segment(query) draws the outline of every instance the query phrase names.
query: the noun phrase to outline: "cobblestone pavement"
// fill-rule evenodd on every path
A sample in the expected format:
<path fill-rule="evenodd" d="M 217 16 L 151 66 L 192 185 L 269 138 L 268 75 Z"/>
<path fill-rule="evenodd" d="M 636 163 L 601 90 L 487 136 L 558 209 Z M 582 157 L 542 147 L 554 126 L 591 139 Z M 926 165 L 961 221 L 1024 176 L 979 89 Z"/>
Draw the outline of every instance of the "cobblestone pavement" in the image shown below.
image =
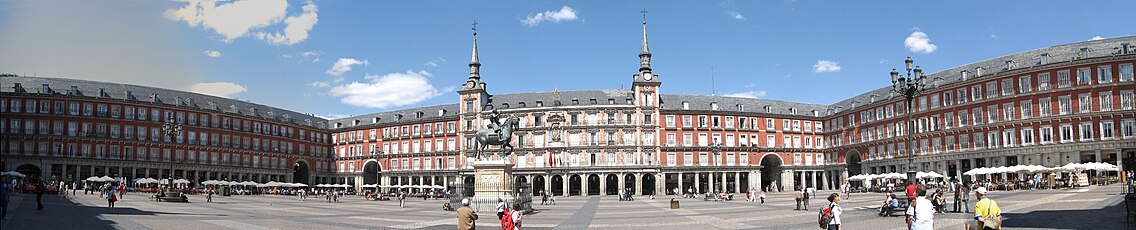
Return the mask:
<path fill-rule="evenodd" d="M 341 199 L 342 203 L 332 203 L 316 198 L 300 201 L 290 196 L 248 196 L 216 197 L 212 203 L 204 203 L 204 196 L 191 196 L 191 203 L 162 203 L 149 201 L 146 194 L 127 194 L 113 210 L 106 207 L 106 201 L 97 195 L 84 195 L 80 194 L 63 199 L 53 195 L 44 195 L 45 211 L 35 211 L 35 196 L 28 194 L 14 194 L 8 217 L 0 226 L 3 230 L 34 229 L 325 229 L 456 229 L 454 213 L 440 210 L 442 200 L 409 199 L 405 208 L 399 208 L 397 201 L 368 201 L 355 197 Z M 740 201 L 707 202 L 700 199 L 680 199 L 681 209 L 669 209 L 669 197 L 657 197 L 654 201 L 642 196 L 633 202 L 619 202 L 616 197 L 562 197 L 557 199 L 557 205 L 534 205 L 535 212 L 525 217 L 524 229 L 815 229 L 816 210 L 828 202 L 823 199 L 830 191 L 818 191 L 809 211 L 794 211 L 792 195 L 788 193 L 770 193 L 765 205 Z M 1080 189 L 992 192 L 992 196 L 1004 210 L 1006 229 L 1125 229 L 1125 211 L 1118 185 Z M 845 210 L 843 218 L 845 229 L 902 229 L 905 225 L 902 217 L 876 217 L 874 207 L 884 195 L 858 193 L 841 203 Z M 935 215 L 936 229 L 960 229 L 973 214 L 963 213 L 948 213 Z M 496 213 L 481 213 L 478 227 L 493 229 L 497 227 Z"/>

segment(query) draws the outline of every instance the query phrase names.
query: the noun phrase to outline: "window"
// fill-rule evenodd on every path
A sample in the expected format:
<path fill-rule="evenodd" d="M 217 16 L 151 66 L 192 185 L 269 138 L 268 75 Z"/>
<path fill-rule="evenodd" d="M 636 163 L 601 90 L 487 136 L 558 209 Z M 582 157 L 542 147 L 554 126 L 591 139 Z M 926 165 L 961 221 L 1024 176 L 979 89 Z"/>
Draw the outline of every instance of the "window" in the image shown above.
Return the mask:
<path fill-rule="evenodd" d="M 667 153 L 667 165 L 670 166 L 675 166 L 676 164 L 676 154 L 674 153 Z"/>
<path fill-rule="evenodd" d="M 1091 69 L 1089 68 L 1080 68 L 1078 69 L 1077 70 L 1077 84 L 1078 86 L 1083 85 L 1087 85 L 1091 84 Z"/>
<path fill-rule="evenodd" d="M 1099 108 L 1100 111 L 1112 111 L 1113 109 L 1112 96 L 1112 92 L 1111 91 L 1107 91 L 1105 92 L 1100 92 L 1098 93 L 1099 97 L 1099 101 L 1100 105 Z"/>
<path fill-rule="evenodd" d="M 665 122 L 666 127 L 672 128 L 675 127 L 675 116 L 673 115 L 667 115 L 665 119 L 666 119 Z"/>
<path fill-rule="evenodd" d="M 1072 126 L 1068 124 L 1065 124 L 1060 126 L 1060 141 L 1063 143 L 1072 141 Z"/>
<path fill-rule="evenodd" d="M 1040 139 L 1040 143 L 1043 144 L 1048 144 L 1053 142 L 1053 131 L 1052 127 L 1046 126 L 1039 128 Z"/>
<path fill-rule="evenodd" d="M 703 128 L 707 127 L 707 125 L 706 116 L 699 116 L 698 119 L 698 126 L 696 127 Z"/>
<path fill-rule="evenodd" d="M 684 159 L 683 165 L 685 166 L 689 166 L 693 165 L 693 154 L 689 152 L 685 153 L 684 154 Z"/>
<path fill-rule="evenodd" d="M 687 128 L 691 127 L 693 123 L 692 122 L 692 116 L 690 115 L 684 115 L 682 118 L 682 127 Z"/>
<path fill-rule="evenodd" d="M 1119 81 L 1122 82 L 1128 82 L 1133 81 L 1133 64 L 1121 64 L 1119 69 L 1120 77 Z"/>
<path fill-rule="evenodd" d="M 1028 119 L 1032 117 L 1033 117 L 1032 102 L 1032 100 L 1026 100 L 1019 103 L 1020 107 L 1019 107 L 1022 120 L 1023 119 Z"/>
<path fill-rule="evenodd" d="M 1097 82 L 1098 84 L 1105 83 L 1111 83 L 1112 79 L 1111 65 L 1106 65 L 1104 66 L 1099 66 L 1098 69 L 1098 75 Z"/>
<path fill-rule="evenodd" d="M 1059 96 L 1059 115 L 1067 115 L 1071 113 L 1071 97 L 1069 96 Z"/>
<path fill-rule="evenodd" d="M 1012 103 L 1007 103 L 1003 104 L 1002 112 L 1003 114 L 1003 120 L 1006 121 L 1012 121 L 1015 117 L 1014 111 L 1015 111 L 1014 103 L 1010 102 Z"/>
<path fill-rule="evenodd" d="M 1045 91 L 1050 90 L 1050 83 L 1049 85 L 1050 79 L 1050 74 L 1048 73 L 1040 73 L 1042 74 L 1038 74 L 1038 90 L 1041 91 Z"/>
<path fill-rule="evenodd" d="M 684 139 L 683 142 L 683 146 L 692 146 L 693 140 L 692 134 L 688 133 L 687 133 L 683 135 Z"/>
<path fill-rule="evenodd" d="M 1087 93 L 1083 94 L 1078 95 L 1078 101 L 1079 113 L 1086 113 L 1091 112 L 1092 102 L 1091 98 L 1091 94 Z"/>
<path fill-rule="evenodd" d="M 1085 122 L 1080 124 L 1080 140 L 1083 141 L 1091 140 L 1093 137 L 1093 132 L 1092 123 Z"/>
<path fill-rule="evenodd" d="M 1136 124 L 1136 120 L 1124 120 L 1120 123 L 1122 123 L 1121 132 L 1123 138 L 1127 139 L 1136 136 Z"/>
<path fill-rule="evenodd" d="M 794 153 L 794 156 L 793 165 L 801 165 L 802 163 L 802 155 L 799 153 Z"/>
<path fill-rule="evenodd" d="M 1100 124 L 1100 131 L 1101 135 L 1100 135 L 1102 140 L 1109 140 L 1114 138 L 1114 122 L 1112 121 L 1102 121 Z"/>
<path fill-rule="evenodd" d="M 1009 78 L 1002 80 L 1001 85 L 1002 92 L 1001 93 L 1002 96 L 1008 96 L 1013 94 L 1013 80 L 1015 79 Z"/>
<path fill-rule="evenodd" d="M 967 92 L 965 87 L 956 90 L 957 100 L 957 104 L 964 104 L 967 100 Z M 892 116 L 892 106 L 887 107 L 888 111 L 887 116 L 890 117 Z"/>
<path fill-rule="evenodd" d="M 1023 93 L 1030 92 L 1032 88 L 1031 83 L 1032 83 L 1031 76 L 1020 76 L 1019 79 L 1018 89 L 1020 93 Z"/>
<path fill-rule="evenodd" d="M 675 137 L 676 139 L 676 135 L 672 133 L 668 133 L 666 136 L 666 145 L 669 146 L 675 146 L 676 142 Z"/>
<path fill-rule="evenodd" d="M 1132 90 L 1123 90 L 1125 91 L 1120 91 L 1120 96 L 1121 110 L 1134 110 L 1133 97 L 1134 91 Z"/>
<path fill-rule="evenodd" d="M 1051 115 L 1052 111 L 1051 106 L 1051 99 L 1048 97 L 1043 97 L 1038 100 L 1039 113 L 1039 117 L 1046 117 L 1050 115 Z"/>
<path fill-rule="evenodd" d="M 1066 88 L 1071 87 L 1070 71 L 1066 70 L 1062 70 L 1057 72 L 1058 74 L 1058 87 L 1056 88 Z"/>
<path fill-rule="evenodd" d="M 975 86 L 971 86 L 971 92 L 972 94 L 971 101 L 978 101 L 982 99 L 982 96 L 981 85 L 973 85 Z"/>

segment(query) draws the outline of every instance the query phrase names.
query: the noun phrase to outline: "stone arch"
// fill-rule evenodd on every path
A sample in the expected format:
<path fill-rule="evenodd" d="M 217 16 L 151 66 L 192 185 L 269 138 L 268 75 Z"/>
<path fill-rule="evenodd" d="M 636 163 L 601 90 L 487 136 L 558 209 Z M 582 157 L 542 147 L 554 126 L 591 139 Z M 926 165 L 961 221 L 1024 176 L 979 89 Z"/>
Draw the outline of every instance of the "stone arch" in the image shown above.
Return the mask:
<path fill-rule="evenodd" d="M 586 193 L 587 191 L 587 195 L 600 195 L 601 193 L 600 182 L 601 179 L 599 175 L 595 174 L 590 174 L 588 175 L 587 176 L 587 183 L 588 187 Z"/>
<path fill-rule="evenodd" d="M 567 194 L 566 188 L 564 188 L 564 183 L 565 179 L 563 176 L 559 175 L 553 175 L 550 179 L 550 189 L 549 187 L 550 192 L 554 194 L 555 195 L 562 195 Z"/>
<path fill-rule="evenodd" d="M 538 193 L 537 195 L 541 195 L 539 193 L 544 192 L 548 192 L 548 188 L 545 187 L 546 181 L 546 179 L 544 175 L 534 175 L 532 185 L 533 191 Z"/>
<path fill-rule="evenodd" d="M 379 178 L 381 178 L 382 167 L 378 160 L 372 159 L 364 162 L 362 167 L 363 175 L 363 184 L 369 184 L 376 185 L 380 183 Z"/>
<path fill-rule="evenodd" d="M 571 175 L 569 178 L 569 185 L 568 192 L 567 192 L 569 196 L 576 195 L 581 195 L 581 186 L 583 182 L 582 177 L 579 175 Z"/>
<path fill-rule="evenodd" d="M 33 164 L 22 164 L 22 165 L 17 166 L 15 171 L 20 173 L 26 175 L 28 179 L 37 177 L 41 176 L 42 171 L 40 167 Z"/>
<path fill-rule="evenodd" d="M 630 189 L 633 194 L 639 192 L 637 191 L 641 191 L 640 188 L 636 188 L 635 186 L 637 179 L 634 174 L 629 173 L 625 175 L 624 176 L 624 187 Z"/>
<path fill-rule="evenodd" d="M 614 195 L 619 194 L 619 176 L 616 174 L 607 174 L 604 179 L 605 179 L 605 185 L 603 189 L 604 189 L 602 194 L 605 195 Z"/>
<path fill-rule="evenodd" d="M 313 186 L 309 183 L 310 171 L 310 165 L 307 161 L 302 159 L 297 159 L 293 164 L 293 170 L 292 183 L 300 183 L 309 184 L 309 186 Z"/>
<path fill-rule="evenodd" d="M 849 176 L 859 175 L 863 173 L 862 165 L 861 164 L 862 158 L 862 154 L 858 150 L 852 149 L 845 153 L 844 158 L 846 164 L 847 170 Z"/>
<path fill-rule="evenodd" d="M 650 173 L 646 174 L 642 174 L 642 185 L 641 190 L 643 195 L 655 195 L 656 191 L 655 190 L 656 179 L 657 179 L 654 174 L 648 174 Z"/>
<path fill-rule="evenodd" d="M 765 189 L 775 191 L 783 191 L 781 180 L 782 167 L 784 162 L 780 155 L 776 153 L 769 152 L 762 155 L 759 161 L 761 166 L 761 183 L 762 189 Z"/>

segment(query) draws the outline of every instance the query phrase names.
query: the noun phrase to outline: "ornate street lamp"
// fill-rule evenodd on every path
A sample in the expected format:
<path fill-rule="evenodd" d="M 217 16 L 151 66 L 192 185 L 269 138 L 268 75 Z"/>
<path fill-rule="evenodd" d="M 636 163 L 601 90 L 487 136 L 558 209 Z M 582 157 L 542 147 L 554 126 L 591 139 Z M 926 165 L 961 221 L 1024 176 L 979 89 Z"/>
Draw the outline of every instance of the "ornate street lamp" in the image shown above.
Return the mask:
<path fill-rule="evenodd" d="M 182 126 L 175 122 L 174 118 L 169 118 L 168 121 L 163 124 L 162 128 L 166 137 L 168 137 L 170 142 L 176 143 L 176 137 L 179 136 L 182 130 Z M 170 165 L 168 183 L 167 192 L 168 194 L 172 193 L 176 195 L 173 183 L 174 177 L 174 154 L 175 153 L 171 152 L 170 161 Z"/>
<path fill-rule="evenodd" d="M 907 167 L 907 176 L 908 184 L 913 184 L 916 178 L 916 171 L 914 171 L 914 151 L 913 138 L 914 126 L 912 118 L 912 103 L 914 98 L 920 94 L 926 84 L 926 78 L 923 74 L 922 69 L 918 66 L 913 67 L 913 62 L 910 56 L 905 60 L 906 76 L 901 75 L 895 68 L 890 73 L 892 84 L 892 91 L 904 96 L 906 100 L 907 125 L 906 129 L 907 133 L 907 143 L 908 151 L 907 156 L 908 160 Z"/>
<path fill-rule="evenodd" d="M 709 145 L 710 148 L 712 152 L 713 156 L 715 160 L 713 161 L 715 166 L 721 166 L 720 164 L 720 160 L 722 145 L 721 143 L 716 142 Z"/>

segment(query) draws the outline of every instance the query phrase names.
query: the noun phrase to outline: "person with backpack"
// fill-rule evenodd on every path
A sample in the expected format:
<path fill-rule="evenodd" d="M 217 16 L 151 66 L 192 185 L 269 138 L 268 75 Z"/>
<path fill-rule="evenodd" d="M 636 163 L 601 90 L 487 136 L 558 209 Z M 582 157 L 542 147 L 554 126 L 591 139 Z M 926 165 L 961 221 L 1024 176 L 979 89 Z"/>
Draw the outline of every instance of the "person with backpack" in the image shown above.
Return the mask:
<path fill-rule="evenodd" d="M 802 186 L 801 192 L 803 196 L 802 197 L 802 201 L 804 208 L 804 210 L 808 210 L 810 196 L 807 189 L 803 187 Z"/>
<path fill-rule="evenodd" d="M 932 202 L 926 198 L 927 189 L 922 185 L 918 185 L 915 191 L 916 195 L 916 199 L 910 203 L 906 211 L 908 229 L 915 230 L 930 230 L 934 229 L 934 218 L 935 206 L 933 206 Z"/>
<path fill-rule="evenodd" d="M 505 212 L 507 208 L 505 202 L 502 200 L 504 199 L 499 198 L 496 206 L 497 214 L 499 220 L 502 220 L 504 217 L 506 213 L 507 212 Z"/>
<path fill-rule="evenodd" d="M 512 222 L 513 230 L 521 230 L 522 224 L 522 220 L 524 215 L 521 209 L 522 209 L 521 204 L 519 203 L 514 203 L 513 208 L 509 215 L 510 216 L 509 221 L 511 221 Z"/>
<path fill-rule="evenodd" d="M 841 223 L 842 208 L 839 205 L 841 199 L 839 193 L 832 193 L 827 198 L 830 202 L 830 204 L 820 210 L 818 216 L 818 224 L 821 229 L 836 230 L 842 230 Z"/>
<path fill-rule="evenodd" d="M 976 203 L 975 210 L 974 222 L 968 223 L 967 229 L 972 229 L 971 226 L 974 226 L 979 229 L 1001 229 L 1002 224 L 1001 211 L 997 203 L 988 197 L 988 193 L 985 187 L 980 187 L 974 190 L 975 196 L 979 199 Z"/>

